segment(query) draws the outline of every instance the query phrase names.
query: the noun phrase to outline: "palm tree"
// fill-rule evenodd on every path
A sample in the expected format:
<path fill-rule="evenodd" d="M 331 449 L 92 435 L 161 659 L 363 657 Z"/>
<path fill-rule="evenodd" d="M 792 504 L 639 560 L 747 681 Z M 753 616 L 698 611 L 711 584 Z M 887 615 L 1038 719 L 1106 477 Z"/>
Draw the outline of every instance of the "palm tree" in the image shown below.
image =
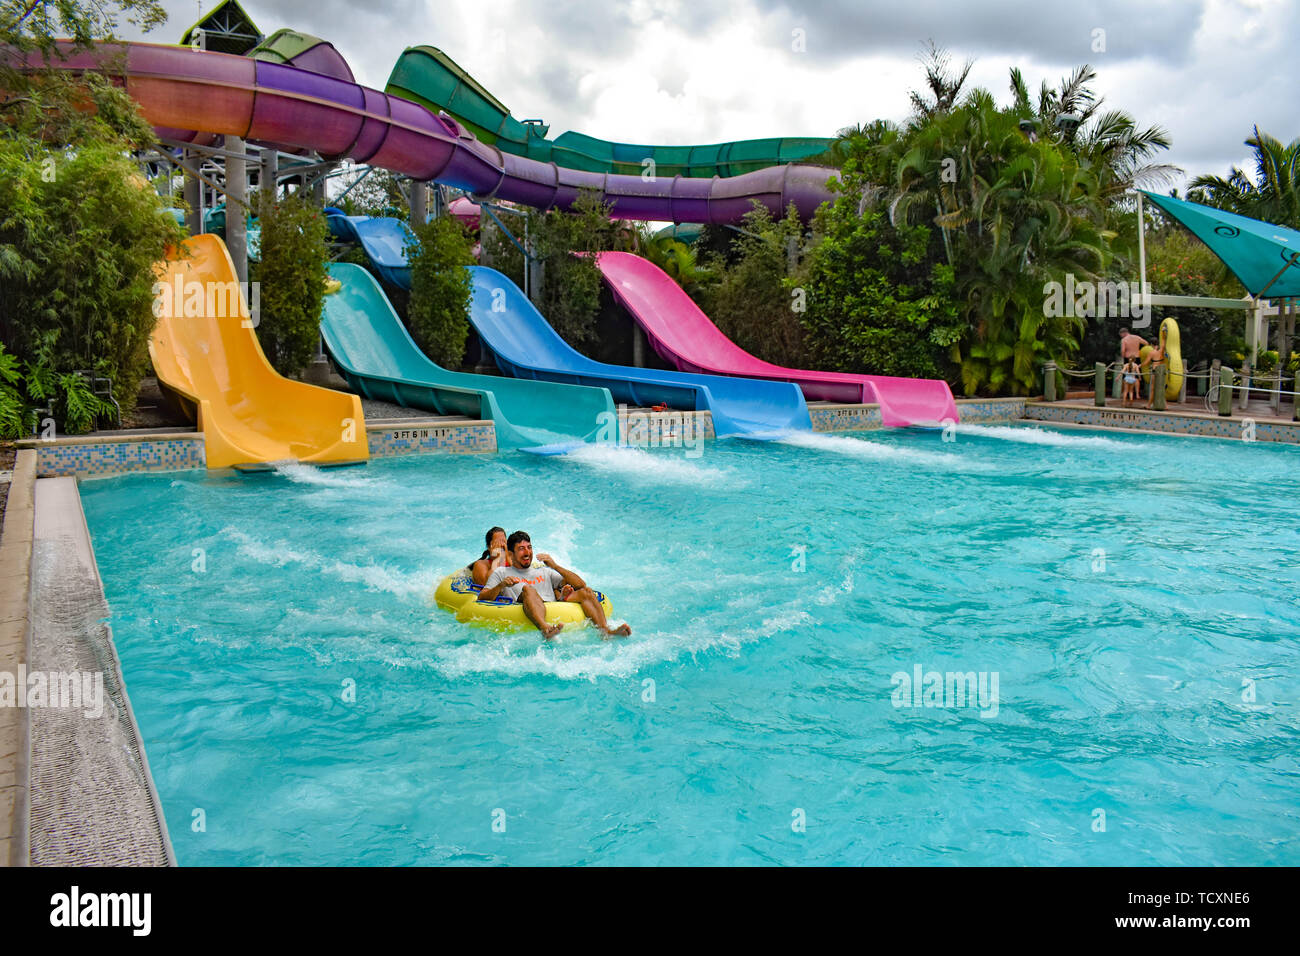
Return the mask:
<path fill-rule="evenodd" d="M 951 58 L 943 47 L 938 47 L 932 39 L 927 41 L 925 48 L 919 58 L 924 66 L 926 91 L 910 90 L 909 99 L 913 107 L 913 125 L 921 125 L 933 118 L 950 112 L 956 105 L 962 89 L 974 64 L 973 60 L 967 60 L 959 72 L 953 73 L 950 69 Z"/>
<path fill-rule="evenodd" d="M 1023 134 L 1015 111 L 999 109 L 988 92 L 977 89 L 957 108 L 915 127 L 896 170 L 891 217 L 895 223 L 928 222 L 941 227 L 947 258 L 955 268 L 958 293 L 971 328 L 964 340 L 953 347 L 952 358 L 960 367 L 965 392 L 1011 390 L 1022 395 L 1036 390 L 1038 369 L 1044 359 L 1065 360 L 1077 347 L 1083 323 L 1078 317 L 1047 315 L 1043 307 L 1044 284 L 1070 272 L 1081 278 L 1096 278 L 1109 258 L 1099 180 L 1093 169 L 1051 139 L 1032 140 Z"/>
<path fill-rule="evenodd" d="M 1086 64 L 1077 68 L 1053 90 L 1044 80 L 1040 85 L 1037 106 L 1031 104 L 1029 90 L 1020 69 L 1011 68 L 1010 87 L 1013 97 L 1012 111 L 1020 118 L 1034 123 L 1033 135 L 1052 139 L 1071 151 L 1098 175 L 1100 195 L 1109 205 L 1119 202 L 1136 187 L 1152 188 L 1169 184 L 1181 170 L 1176 166 L 1150 161 L 1156 153 L 1170 146 L 1171 141 L 1166 130 L 1156 125 L 1139 129 L 1133 117 L 1120 110 L 1099 111 L 1104 100 L 1095 95 L 1089 85 L 1096 77 L 1096 71 Z"/>
<path fill-rule="evenodd" d="M 1234 166 L 1227 178 L 1205 175 L 1197 177 L 1190 185 L 1188 198 L 1208 205 L 1293 228 L 1300 228 L 1300 138 L 1287 145 L 1254 126 L 1252 137 L 1244 142 L 1255 151 L 1255 176 L 1253 180 L 1241 169 Z"/>
<path fill-rule="evenodd" d="M 643 237 L 640 243 L 639 254 L 652 262 L 677 282 L 683 290 L 692 293 L 700 282 L 708 278 L 710 273 L 698 265 L 694 249 L 685 243 L 670 236 Z"/>

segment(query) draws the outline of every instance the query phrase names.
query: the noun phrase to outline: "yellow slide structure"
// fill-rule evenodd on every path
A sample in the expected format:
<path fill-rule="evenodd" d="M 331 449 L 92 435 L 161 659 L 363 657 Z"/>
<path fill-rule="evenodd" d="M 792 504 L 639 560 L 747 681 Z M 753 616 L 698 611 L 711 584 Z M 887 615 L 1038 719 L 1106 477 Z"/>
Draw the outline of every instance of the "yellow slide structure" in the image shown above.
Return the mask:
<path fill-rule="evenodd" d="M 199 430 L 204 434 L 207 467 L 254 469 L 285 460 L 321 464 L 357 463 L 369 457 L 360 397 L 287 379 L 274 372 L 259 345 L 231 258 L 222 240 L 214 235 L 199 235 L 184 241 L 185 254 L 173 255 L 156 266 L 155 309 L 159 317 L 148 348 L 159 381 L 194 406 Z"/>
<path fill-rule="evenodd" d="M 1185 369 L 1180 350 L 1180 333 L 1178 323 L 1172 318 L 1164 318 L 1159 329 L 1159 342 L 1164 351 L 1168 373 L 1166 383 L 1166 401 L 1176 401 L 1182 388 Z M 1140 360 L 1146 367 L 1148 356 L 1153 350 L 1151 346 L 1143 346 L 1140 352 Z M 1149 370 L 1144 376 L 1144 382 L 1149 374 Z"/>

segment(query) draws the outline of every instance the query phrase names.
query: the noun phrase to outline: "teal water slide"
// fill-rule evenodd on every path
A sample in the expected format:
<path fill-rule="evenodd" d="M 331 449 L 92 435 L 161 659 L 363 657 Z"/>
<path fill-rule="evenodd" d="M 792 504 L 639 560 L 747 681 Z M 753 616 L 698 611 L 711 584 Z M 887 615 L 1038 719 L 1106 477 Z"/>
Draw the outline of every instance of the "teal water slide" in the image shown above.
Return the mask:
<path fill-rule="evenodd" d="M 603 425 L 612 432 L 616 414 L 610 391 L 603 388 L 453 372 L 436 365 L 418 348 L 375 279 L 362 267 L 348 263 L 331 263 L 329 274 L 342 284 L 338 292 L 327 295 L 320 329 L 327 348 L 349 385 L 365 397 L 445 415 L 463 415 L 495 422 L 498 448 L 531 448 L 570 445 L 577 441 L 593 441 Z"/>

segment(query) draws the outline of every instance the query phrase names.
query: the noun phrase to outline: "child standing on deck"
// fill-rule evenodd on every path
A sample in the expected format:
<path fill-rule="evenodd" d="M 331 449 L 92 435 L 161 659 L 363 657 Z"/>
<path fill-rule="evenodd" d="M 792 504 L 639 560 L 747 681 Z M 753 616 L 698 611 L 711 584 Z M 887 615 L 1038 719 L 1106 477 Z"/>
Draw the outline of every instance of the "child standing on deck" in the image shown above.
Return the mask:
<path fill-rule="evenodd" d="M 1139 400 L 1138 387 L 1140 367 L 1135 357 L 1129 357 L 1122 370 L 1123 374 L 1123 389 L 1122 398 L 1124 408 L 1129 405 L 1130 400 L 1135 401 Z"/>

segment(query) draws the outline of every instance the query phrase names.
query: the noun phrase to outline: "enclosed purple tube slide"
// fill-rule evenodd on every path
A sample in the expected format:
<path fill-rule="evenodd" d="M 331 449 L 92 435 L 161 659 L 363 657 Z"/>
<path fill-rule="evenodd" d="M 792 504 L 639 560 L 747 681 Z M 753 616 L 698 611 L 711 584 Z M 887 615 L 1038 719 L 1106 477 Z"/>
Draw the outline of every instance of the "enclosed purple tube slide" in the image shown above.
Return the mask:
<path fill-rule="evenodd" d="M 779 216 L 791 202 L 805 220 L 832 195 L 827 183 L 836 171 L 809 165 L 776 166 L 729 178 L 645 178 L 573 170 L 509 154 L 482 143 L 445 114 L 435 115 L 417 104 L 343 79 L 272 62 L 180 47 L 138 43 L 108 44 L 76 53 L 68 43 L 60 43 L 64 58 L 53 65 L 69 71 L 99 70 L 119 79 L 150 121 L 169 137 L 195 141 L 215 135 L 237 135 L 253 143 L 314 150 L 330 160 L 344 158 L 464 189 L 480 197 L 507 200 L 541 208 L 569 208 L 584 188 L 597 190 L 619 218 L 719 224 L 740 220 L 755 199 Z"/>

